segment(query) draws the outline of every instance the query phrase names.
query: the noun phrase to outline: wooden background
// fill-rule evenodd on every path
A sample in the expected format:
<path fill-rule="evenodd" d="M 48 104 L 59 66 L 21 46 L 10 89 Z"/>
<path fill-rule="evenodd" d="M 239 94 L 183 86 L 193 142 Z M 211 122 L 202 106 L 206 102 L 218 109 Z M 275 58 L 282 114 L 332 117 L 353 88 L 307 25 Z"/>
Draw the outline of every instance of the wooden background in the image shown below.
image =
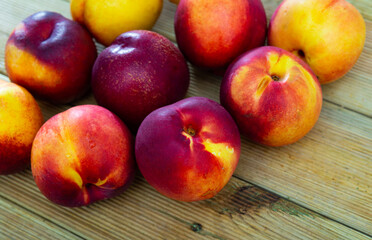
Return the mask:
<path fill-rule="evenodd" d="M 242 155 L 236 171 L 228 185 L 215 198 L 200 202 L 186 203 L 170 200 L 160 195 L 138 174 L 136 180 L 128 190 L 116 198 L 99 202 L 87 207 L 69 209 L 58 206 L 50 202 L 40 193 L 33 180 L 30 170 L 8 176 L 0 176 L 0 239 L 266 239 L 372 239 L 372 106 L 371 102 L 372 86 L 372 0 L 350 0 L 361 12 L 366 22 L 367 30 L 367 38 L 364 50 L 356 65 L 346 76 L 334 83 L 323 86 L 324 104 L 320 119 L 314 128 L 305 138 L 290 146 L 275 148 L 263 147 L 242 139 Z M 4 64 L 4 49 L 6 41 L 13 28 L 23 19 L 37 11 L 46 10 L 59 12 L 70 19 L 69 4 L 68 0 L 0 0 L 0 77 L 7 80 Z M 192 80 L 187 96 L 204 96 L 218 101 L 221 77 L 190 67 Z M 164 0 L 164 7 L 161 17 L 153 29 L 175 42 L 173 27 L 173 19 L 176 6 Z M 46 102 L 38 101 L 46 119 L 73 106 L 88 103 L 95 103 L 94 98 L 90 95 L 72 104 L 55 106 Z M 263 0 L 269 19 L 280 2 L 279 0 Z M 104 48 L 99 46 L 100 51 Z"/>

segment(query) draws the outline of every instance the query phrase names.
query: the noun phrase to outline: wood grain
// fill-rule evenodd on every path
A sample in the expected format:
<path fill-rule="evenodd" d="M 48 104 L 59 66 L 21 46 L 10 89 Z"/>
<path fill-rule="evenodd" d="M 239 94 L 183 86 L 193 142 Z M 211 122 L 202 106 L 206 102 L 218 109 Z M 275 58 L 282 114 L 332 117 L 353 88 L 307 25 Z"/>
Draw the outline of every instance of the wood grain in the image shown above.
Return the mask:
<path fill-rule="evenodd" d="M 3 198 L 0 198 L 0 239 L 33 239 L 37 240 L 42 239 L 81 239 L 80 237 L 66 230 L 59 227 L 47 220 L 26 210 L 22 207 L 18 206 L 11 202 Z"/>
<path fill-rule="evenodd" d="M 70 209 L 58 206 L 50 202 L 41 195 L 32 178 L 31 172 L 29 170 L 10 176 L 0 176 L 0 213 L 3 200 L 1 197 L 5 197 L 15 203 L 22 206 L 33 214 L 49 220 L 69 231 L 86 239 L 295 239 L 300 236 L 304 239 L 368 239 L 368 237 L 347 227 L 326 218 L 312 211 L 305 209 L 278 196 L 234 178 L 229 183 L 217 197 L 206 201 L 191 203 L 180 202 L 171 200 L 159 194 L 138 174 L 136 180 L 126 192 L 115 198 L 97 203 L 86 207 Z M 10 212 L 14 212 L 11 208 Z"/>
<path fill-rule="evenodd" d="M 370 210 L 372 205 L 372 142 L 371 97 L 372 21 L 371 1 L 367 0 L 351 1 L 361 11 L 367 23 L 367 40 L 363 53 L 356 65 L 344 78 L 323 87 L 325 103 L 319 121 L 312 131 L 303 139 L 292 145 L 279 148 L 268 148 L 251 143 L 243 138 L 243 147 L 242 156 L 235 175 L 245 181 L 233 178 L 226 189 L 214 199 L 198 203 L 185 204 L 169 200 L 157 194 L 140 176 L 130 189 L 120 197 L 80 209 L 67 209 L 56 206 L 45 200 L 34 184 L 29 171 L 11 176 L 0 177 L 0 196 L 9 200 L 8 204 L 16 204 L 25 208 L 33 214 L 47 219 L 60 226 L 85 238 L 100 238 L 104 237 L 137 239 L 150 238 L 174 239 L 176 235 L 184 239 L 216 238 L 221 239 L 286 239 L 290 238 L 295 239 L 299 236 L 304 239 L 367 239 L 368 237 L 340 224 L 344 224 L 364 233 L 372 235 L 372 215 Z M 38 0 L 30 1 L 0 1 L 0 72 L 6 74 L 4 66 L 4 49 L 6 40 L 12 30 L 21 20 L 37 11 L 43 10 L 58 11 L 69 18 L 69 1 L 57 0 Z M 190 66 L 192 80 L 187 96 L 205 96 L 218 101 L 219 89 L 221 78 Z M 165 1 L 164 10 L 154 30 L 175 41 L 173 30 L 173 17 L 176 6 Z M 73 105 L 56 106 L 45 102 L 39 102 L 46 119 L 67 109 Z M 269 18 L 281 1 L 263 0 Z M 89 95 L 73 104 L 95 104 L 93 96 Z M 307 210 L 294 203 L 302 205 L 312 210 Z M 255 195 L 263 196 L 256 200 Z M 243 181 L 251 182 L 253 186 Z"/>

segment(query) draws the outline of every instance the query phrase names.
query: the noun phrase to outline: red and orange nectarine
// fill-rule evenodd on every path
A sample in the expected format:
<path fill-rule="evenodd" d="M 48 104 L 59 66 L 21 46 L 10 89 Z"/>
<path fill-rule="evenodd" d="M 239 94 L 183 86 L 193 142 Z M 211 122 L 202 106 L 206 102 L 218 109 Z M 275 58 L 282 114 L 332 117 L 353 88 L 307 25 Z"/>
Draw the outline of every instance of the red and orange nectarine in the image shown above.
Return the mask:
<path fill-rule="evenodd" d="M 247 136 L 252 140 L 259 143 L 271 146 L 280 146 L 294 143 L 310 131 L 318 119 L 322 105 L 322 92 L 318 80 L 308 65 L 294 55 L 282 49 L 274 47 L 261 47 L 244 54 L 231 65 L 226 73 L 221 85 L 221 103 L 232 115 L 236 121 L 242 133 Z"/>
<path fill-rule="evenodd" d="M 31 94 L 24 88 L 12 83 L 0 80 L 0 174 L 9 174 L 17 172 L 26 168 L 30 163 L 31 149 L 32 143 L 36 134 L 43 122 L 43 116 L 37 103 Z"/>
<path fill-rule="evenodd" d="M 89 33 L 81 26 L 77 23 L 64 17 L 58 13 L 48 12 L 38 12 L 23 20 L 12 32 L 6 44 L 5 55 L 5 65 L 11 81 L 24 87 L 35 95 L 57 103 L 65 103 L 70 102 L 83 95 L 89 86 L 91 74 L 91 70 L 97 55 L 96 47 Z"/>
<path fill-rule="evenodd" d="M 133 139 L 125 124 L 115 115 L 102 107 L 91 105 L 83 105 L 74 107 L 51 118 L 43 125 L 37 134 L 32 147 L 31 167 L 34 178 L 38 187 L 47 198 L 58 204 L 71 207 L 86 205 L 96 201 L 115 196 L 123 191 L 129 184 L 134 176 L 135 166 L 133 155 Z"/>
<path fill-rule="evenodd" d="M 237 165 L 240 155 L 240 136 L 237 126 L 228 112 L 218 103 L 203 97 L 191 97 L 156 110 L 146 117 L 139 128 L 136 140 L 135 149 L 136 159 L 140 170 L 147 181 L 162 194 L 170 198 L 183 201 L 196 201 L 210 198 L 214 196 L 227 184 Z"/>
<path fill-rule="evenodd" d="M 267 23 L 265 11 L 260 0 L 183 0 L 179 2 L 175 18 L 175 32 L 179 48 L 188 60 L 197 66 L 213 70 L 227 67 L 235 58 L 246 51 L 263 45 L 265 43 Z"/>

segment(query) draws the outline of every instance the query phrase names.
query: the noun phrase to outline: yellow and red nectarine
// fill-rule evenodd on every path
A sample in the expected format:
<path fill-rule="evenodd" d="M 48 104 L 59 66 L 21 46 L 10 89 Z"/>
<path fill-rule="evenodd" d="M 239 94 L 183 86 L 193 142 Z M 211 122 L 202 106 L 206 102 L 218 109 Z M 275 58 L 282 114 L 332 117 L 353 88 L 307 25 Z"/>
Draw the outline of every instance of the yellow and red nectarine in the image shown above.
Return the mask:
<path fill-rule="evenodd" d="M 71 0 L 71 6 L 70 4 L 72 18 L 87 27 L 87 28 L 97 40 L 99 42 L 107 46 L 111 44 L 119 35 L 125 32 L 133 30 L 150 30 L 156 22 L 161 12 L 163 4 L 163 0 L 128 0 L 124 1 L 120 0 Z"/>
<path fill-rule="evenodd" d="M 310 66 L 318 78 L 321 84 L 330 83 L 342 77 L 353 67 L 361 53 L 364 45 L 366 34 L 366 27 L 363 18 L 356 8 L 345 0 L 284 0 L 276 10 L 271 19 L 268 34 L 268 43 L 270 45 L 282 48 L 293 53 L 301 58 Z"/>
<path fill-rule="evenodd" d="M 24 87 L 37 97 L 40 97 L 56 103 L 66 103 L 74 100 L 83 95 L 89 87 L 91 72 L 97 53 L 96 47 L 89 33 L 81 26 L 77 23 L 64 17 L 58 13 L 50 12 L 39 12 L 30 16 L 17 25 L 11 34 L 6 44 L 5 55 L 5 64 L 7 72 L 11 81 Z"/>
<path fill-rule="evenodd" d="M 202 97 L 191 97 L 156 110 L 149 114 L 142 123 L 137 134 L 135 148 L 136 159 L 140 170 L 147 181 L 162 194 L 173 199 L 183 201 L 195 201 L 208 199 L 216 195 L 227 183 L 231 177 L 237 165 L 240 155 L 240 136 L 238 128 L 229 113 L 219 104 L 209 99 Z"/>
<path fill-rule="evenodd" d="M 262 47 L 251 51 L 243 55 L 232 64 L 227 71 L 221 85 L 221 104 L 229 111 L 236 121 L 242 133 L 254 141 L 263 144 L 271 146 L 280 146 L 290 144 L 295 142 L 304 136 L 310 131 L 317 121 L 322 107 L 322 92 L 318 80 L 308 65 L 299 58 L 292 54 L 282 49 L 274 47 Z"/>
<path fill-rule="evenodd" d="M 24 88 L 13 83 L 0 80 L 0 174 L 10 174 L 25 169 L 30 163 L 31 149 L 32 143 L 36 134 L 43 122 L 43 116 L 37 103 L 31 94 Z"/>
<path fill-rule="evenodd" d="M 124 123 L 115 115 L 105 108 L 93 105 L 81 105 L 56 115 L 47 121 L 41 128 L 36 136 L 32 147 L 31 160 L 32 172 L 37 186 L 46 197 L 57 204 L 72 207 L 87 205 L 93 202 L 114 196 L 120 193 L 128 186 L 132 179 L 135 171 L 133 138 Z"/>

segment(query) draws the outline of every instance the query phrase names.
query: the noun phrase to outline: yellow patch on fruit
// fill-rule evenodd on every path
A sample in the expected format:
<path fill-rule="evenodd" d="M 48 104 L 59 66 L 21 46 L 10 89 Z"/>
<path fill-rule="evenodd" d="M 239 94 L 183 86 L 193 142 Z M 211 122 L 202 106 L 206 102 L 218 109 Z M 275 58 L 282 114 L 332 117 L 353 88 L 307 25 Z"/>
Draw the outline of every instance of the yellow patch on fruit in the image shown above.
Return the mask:
<path fill-rule="evenodd" d="M 269 69 L 269 73 L 268 73 L 271 78 L 276 77 L 278 77 L 278 81 L 283 82 L 290 80 L 296 80 L 296 77 L 294 75 L 298 76 L 302 74 L 307 81 L 306 82 L 311 84 L 311 88 L 315 88 L 314 83 L 315 82 L 311 79 L 313 78 L 309 72 L 300 64 L 288 55 L 284 55 L 279 56 L 279 54 L 275 52 L 270 52 L 267 56 L 267 60 L 269 63 L 270 68 Z"/>
<path fill-rule="evenodd" d="M 73 0 L 71 3 L 71 13 L 74 20 L 84 23 L 97 40 L 105 45 L 109 45 L 122 33 L 133 30 L 146 29 L 148 30 L 152 28 L 161 13 L 163 1 L 161 0 L 128 0 L 124 1 L 120 0 L 108 0 L 104 1 L 90 0 Z"/>
<path fill-rule="evenodd" d="M 12 83 L 0 80 L 0 141 L 5 137 L 14 141 L 20 144 L 30 145 L 43 122 L 43 118 L 39 106 L 30 93 L 24 88 Z"/>
<path fill-rule="evenodd" d="M 74 20 L 82 24 L 84 24 L 84 10 L 86 2 L 86 0 L 71 0 L 70 6 L 71 14 Z"/>
<path fill-rule="evenodd" d="M 103 185 L 107 182 L 108 178 L 106 178 L 102 180 L 100 179 L 98 179 L 98 180 L 94 185 L 98 187 L 102 186 Z"/>
<path fill-rule="evenodd" d="M 283 77 L 287 75 L 285 74 L 288 73 L 288 69 L 289 69 L 295 64 L 293 60 L 289 57 L 285 55 L 279 56 L 279 54 L 274 52 L 270 52 L 267 56 L 267 60 L 269 64 L 270 68 L 269 69 L 269 75 L 272 76 L 274 75 L 279 77 L 282 81 Z"/>
<path fill-rule="evenodd" d="M 68 169 L 64 171 L 64 177 L 67 179 L 69 179 L 78 185 L 81 190 L 83 187 L 83 181 L 80 175 L 75 169 L 71 168 L 66 168 Z"/>
<path fill-rule="evenodd" d="M 259 98 L 263 93 L 272 80 L 272 78 L 270 76 L 266 75 L 261 81 L 258 85 L 255 95 L 256 98 Z"/>
<path fill-rule="evenodd" d="M 84 189 L 84 183 L 79 173 L 81 166 L 79 158 L 77 154 L 76 146 L 73 139 L 76 135 L 72 132 L 70 132 L 68 128 L 64 127 L 67 124 L 64 124 L 65 118 L 61 117 L 57 120 L 59 121 L 58 126 L 63 126 L 58 129 L 59 133 L 59 141 L 63 142 L 59 147 L 63 146 L 60 153 L 62 155 L 57 159 L 61 159 L 58 162 L 58 166 L 61 170 L 59 171 L 63 174 L 62 178 L 69 179 L 74 182 L 78 185 L 80 189 Z"/>
<path fill-rule="evenodd" d="M 61 77 L 55 69 L 41 62 L 34 56 L 28 52 L 15 46 L 15 45 L 9 42 L 6 46 L 5 54 L 6 64 L 7 70 L 9 74 L 11 79 L 17 83 L 17 79 L 33 79 L 27 83 L 30 85 L 41 85 L 45 87 L 53 87 L 61 83 Z M 48 81 L 50 79 L 53 81 Z"/>
<path fill-rule="evenodd" d="M 215 156 L 219 159 L 225 161 L 227 161 L 233 157 L 234 153 L 234 148 L 230 147 L 225 143 L 213 143 L 209 138 L 202 143 L 204 146 L 206 151 L 210 152 L 211 154 Z"/>

